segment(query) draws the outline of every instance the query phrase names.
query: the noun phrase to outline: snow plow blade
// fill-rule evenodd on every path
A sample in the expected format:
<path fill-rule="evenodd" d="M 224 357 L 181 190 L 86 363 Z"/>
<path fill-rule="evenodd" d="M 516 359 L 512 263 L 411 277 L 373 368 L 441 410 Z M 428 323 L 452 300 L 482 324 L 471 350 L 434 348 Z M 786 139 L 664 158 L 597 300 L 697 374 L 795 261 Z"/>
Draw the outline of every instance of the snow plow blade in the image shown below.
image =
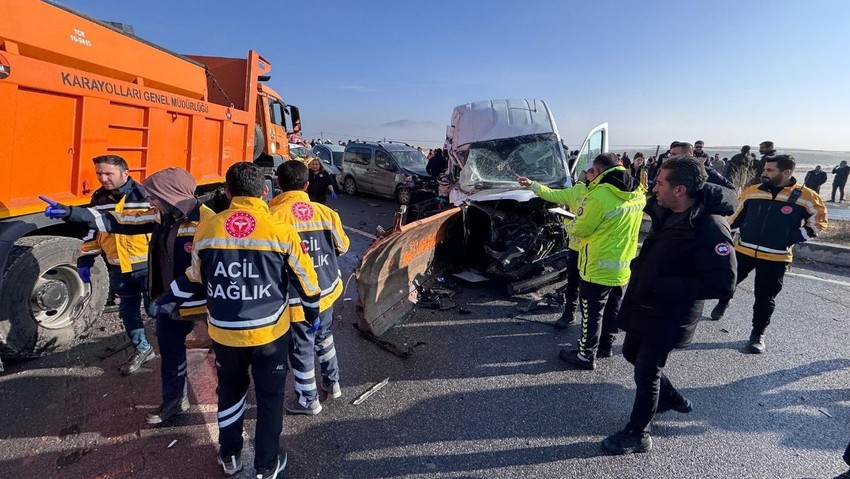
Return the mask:
<path fill-rule="evenodd" d="M 453 208 L 430 217 L 396 228 L 387 235 L 376 240 L 364 254 L 355 273 L 358 296 L 357 312 L 360 326 L 376 336 L 381 335 L 411 314 L 418 299 L 417 286 L 426 287 L 445 271 L 462 240 L 461 229 L 461 209 Z"/>

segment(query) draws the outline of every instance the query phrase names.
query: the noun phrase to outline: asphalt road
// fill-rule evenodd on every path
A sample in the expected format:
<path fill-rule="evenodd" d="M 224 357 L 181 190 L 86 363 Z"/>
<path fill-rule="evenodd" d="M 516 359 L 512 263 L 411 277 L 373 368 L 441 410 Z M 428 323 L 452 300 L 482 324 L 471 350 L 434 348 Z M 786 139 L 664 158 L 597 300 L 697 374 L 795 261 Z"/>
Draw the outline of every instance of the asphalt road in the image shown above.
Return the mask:
<path fill-rule="evenodd" d="M 567 371 L 556 356 L 559 348 L 576 343 L 578 327 L 558 332 L 550 325 L 560 314 L 554 306 L 523 313 L 530 296 L 508 298 L 499 285 L 459 286 L 454 300 L 471 312 L 421 310 L 388 335 L 391 340 L 414 347 L 413 356 L 401 359 L 364 338 L 353 328 L 355 300 L 337 302 L 335 336 L 342 369 L 342 399 L 324 401 L 324 411 L 317 417 L 286 416 L 283 443 L 289 454 L 289 478 L 374 478 L 397 477 L 511 478 L 526 477 L 581 478 L 726 478 L 824 478 L 846 469 L 839 456 L 850 437 L 850 300 L 850 271 L 796 263 L 786 280 L 767 338 L 768 353 L 758 357 L 739 352 L 748 336 L 753 279 L 743 282 L 724 320 L 702 322 L 691 348 L 673 353 L 665 371 L 695 406 L 691 414 L 668 413 L 657 418 L 653 430 L 654 449 L 647 454 L 614 458 L 603 453 L 598 441 L 624 426 L 635 394 L 631 368 L 619 354 L 622 337 L 615 344 L 615 357 L 601 361 L 594 372 Z M 190 410 L 170 427 L 148 428 L 143 419 L 159 402 L 158 360 L 128 379 L 116 372 L 131 352 L 125 350 L 101 360 L 106 347 L 124 342 L 118 319 L 111 313 L 85 343 L 66 353 L 8 365 L 0 380 L 0 478 L 60 477 L 65 478 L 170 478 L 223 477 L 216 463 L 215 379 L 211 356 L 204 350 L 190 350 Z M 344 275 L 351 273 L 377 224 L 389 226 L 396 206 L 382 199 L 342 196 L 330 205 L 337 207 L 349 230 L 353 249 L 342 261 Z M 357 407 L 350 404 L 358 395 L 388 376 L 389 384 Z M 253 437 L 255 407 L 247 412 L 246 436 Z M 253 454 L 249 445 L 242 455 L 248 469 L 238 477 L 248 477 Z M 352 281 L 343 298 L 356 297 Z"/>

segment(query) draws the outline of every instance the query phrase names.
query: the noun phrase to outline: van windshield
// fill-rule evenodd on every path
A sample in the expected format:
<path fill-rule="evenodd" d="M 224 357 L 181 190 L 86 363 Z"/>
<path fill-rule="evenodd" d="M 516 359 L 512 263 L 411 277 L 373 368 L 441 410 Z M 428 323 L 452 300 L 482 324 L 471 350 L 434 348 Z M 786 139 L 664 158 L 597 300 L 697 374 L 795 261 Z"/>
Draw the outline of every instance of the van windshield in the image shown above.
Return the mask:
<path fill-rule="evenodd" d="M 517 188 L 517 176 L 524 176 L 547 186 L 559 187 L 564 185 L 568 176 L 565 159 L 563 158 L 556 133 L 546 133 L 525 136 L 476 142 L 460 149 L 456 152 L 463 166 L 459 179 L 460 189 L 466 193 L 471 193 L 484 188 Z"/>
<path fill-rule="evenodd" d="M 392 156 L 400 167 L 404 169 L 416 171 L 424 171 L 428 161 L 427 157 L 422 153 L 414 148 L 409 150 L 397 150 L 391 151 Z"/>

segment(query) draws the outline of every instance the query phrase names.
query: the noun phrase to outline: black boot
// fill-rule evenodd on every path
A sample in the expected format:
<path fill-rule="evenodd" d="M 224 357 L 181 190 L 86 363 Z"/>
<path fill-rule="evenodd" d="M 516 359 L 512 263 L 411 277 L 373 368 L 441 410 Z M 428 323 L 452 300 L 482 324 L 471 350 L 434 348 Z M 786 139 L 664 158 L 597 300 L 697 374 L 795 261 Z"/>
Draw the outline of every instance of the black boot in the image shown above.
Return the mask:
<path fill-rule="evenodd" d="M 556 321 L 554 325 L 556 329 L 566 329 L 570 323 L 571 324 L 575 322 L 575 311 L 571 311 L 567 309 L 565 309 L 561 317 Z"/>
<path fill-rule="evenodd" d="M 751 334 L 749 341 L 746 348 L 746 352 L 752 354 L 761 354 L 765 352 L 764 334 L 762 332 L 761 334 L 754 330 Z"/>
<path fill-rule="evenodd" d="M 717 304 L 712 310 L 710 314 L 710 318 L 715 321 L 722 319 L 728 307 L 729 303 L 729 299 L 720 299 Z"/>
<path fill-rule="evenodd" d="M 613 454 L 619 455 L 648 452 L 652 448 L 652 443 L 650 435 L 646 433 L 636 433 L 624 430 L 607 437 L 602 442 L 602 446 L 609 452 Z"/>

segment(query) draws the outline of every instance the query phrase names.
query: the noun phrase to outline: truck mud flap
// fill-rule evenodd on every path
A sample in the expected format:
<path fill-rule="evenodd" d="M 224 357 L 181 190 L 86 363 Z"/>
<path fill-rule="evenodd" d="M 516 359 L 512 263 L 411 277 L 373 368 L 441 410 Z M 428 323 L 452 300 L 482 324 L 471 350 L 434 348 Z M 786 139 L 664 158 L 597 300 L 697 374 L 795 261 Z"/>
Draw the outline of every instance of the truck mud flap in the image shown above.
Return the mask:
<path fill-rule="evenodd" d="M 358 296 L 358 320 L 361 327 L 370 331 L 376 336 L 380 336 L 411 313 L 418 298 L 418 287 L 425 287 L 437 277 L 443 274 L 461 248 L 462 240 L 460 208 L 452 208 L 431 217 L 398 227 L 386 235 L 376 240 L 364 254 L 355 273 Z"/>

